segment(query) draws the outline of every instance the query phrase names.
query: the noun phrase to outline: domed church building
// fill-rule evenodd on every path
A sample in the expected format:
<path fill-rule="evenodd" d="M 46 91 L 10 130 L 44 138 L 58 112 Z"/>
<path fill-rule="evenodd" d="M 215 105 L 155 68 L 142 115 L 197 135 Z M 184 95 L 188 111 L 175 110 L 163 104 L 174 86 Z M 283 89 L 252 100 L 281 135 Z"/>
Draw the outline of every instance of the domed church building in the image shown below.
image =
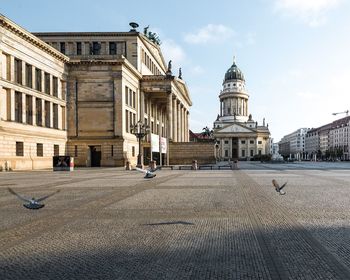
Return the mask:
<path fill-rule="evenodd" d="M 249 112 L 248 107 L 249 94 L 246 89 L 245 78 L 241 70 L 238 68 L 234 59 L 232 66 L 227 71 L 224 76 L 223 87 L 219 94 L 220 104 L 220 113 L 214 123 L 213 135 L 216 140 L 216 157 L 222 160 L 236 159 L 245 160 L 249 160 L 256 155 L 264 155 L 269 153 L 269 141 L 270 133 L 264 118 L 262 125 L 255 121 Z"/>

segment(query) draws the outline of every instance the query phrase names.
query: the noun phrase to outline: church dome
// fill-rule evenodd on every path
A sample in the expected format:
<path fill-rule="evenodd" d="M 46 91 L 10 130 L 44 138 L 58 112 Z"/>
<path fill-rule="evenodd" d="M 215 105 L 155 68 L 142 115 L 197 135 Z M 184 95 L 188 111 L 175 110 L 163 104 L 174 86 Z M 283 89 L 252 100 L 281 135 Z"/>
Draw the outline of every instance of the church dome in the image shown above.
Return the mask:
<path fill-rule="evenodd" d="M 229 80 L 240 80 L 245 81 L 244 76 L 242 72 L 237 66 L 235 62 L 235 60 L 230 68 L 229 68 L 225 74 L 224 81 L 224 83 Z"/>

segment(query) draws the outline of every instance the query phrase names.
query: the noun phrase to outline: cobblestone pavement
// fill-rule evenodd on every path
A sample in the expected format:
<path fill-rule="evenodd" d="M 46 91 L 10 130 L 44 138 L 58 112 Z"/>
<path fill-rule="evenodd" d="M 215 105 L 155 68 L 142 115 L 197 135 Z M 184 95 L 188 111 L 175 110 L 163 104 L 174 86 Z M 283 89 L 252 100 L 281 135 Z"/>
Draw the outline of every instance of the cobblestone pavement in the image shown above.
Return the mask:
<path fill-rule="evenodd" d="M 0 173 L 0 279 L 218 279 L 350 279 L 350 164 L 344 163 L 328 165 L 324 163 L 266 164 L 244 162 L 240 164 L 240 170 L 159 171 L 153 180 L 144 180 L 141 173 L 114 168 L 80 169 L 70 173 L 44 171 Z M 9 186 L 25 196 L 41 196 L 61 188 L 60 193 L 48 199 L 44 208 L 38 211 L 31 211 L 24 208 L 19 200 L 7 191 Z M 281 183 L 288 181 L 285 196 L 277 195 L 271 183 L 272 178 Z"/>

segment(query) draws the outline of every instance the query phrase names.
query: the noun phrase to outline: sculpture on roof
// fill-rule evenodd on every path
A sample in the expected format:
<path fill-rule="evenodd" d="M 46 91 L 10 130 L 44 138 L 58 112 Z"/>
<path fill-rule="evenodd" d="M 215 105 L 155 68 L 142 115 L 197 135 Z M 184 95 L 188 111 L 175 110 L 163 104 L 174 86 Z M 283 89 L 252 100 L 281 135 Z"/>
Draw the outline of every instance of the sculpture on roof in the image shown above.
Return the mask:
<path fill-rule="evenodd" d="M 149 27 L 149 24 L 148 26 L 144 28 L 144 36 L 145 36 L 151 41 L 157 45 L 161 45 L 161 42 L 158 35 L 154 32 L 148 31 Z"/>
<path fill-rule="evenodd" d="M 182 71 L 180 66 L 179 71 L 179 73 L 178 78 L 181 79 L 182 79 Z"/>

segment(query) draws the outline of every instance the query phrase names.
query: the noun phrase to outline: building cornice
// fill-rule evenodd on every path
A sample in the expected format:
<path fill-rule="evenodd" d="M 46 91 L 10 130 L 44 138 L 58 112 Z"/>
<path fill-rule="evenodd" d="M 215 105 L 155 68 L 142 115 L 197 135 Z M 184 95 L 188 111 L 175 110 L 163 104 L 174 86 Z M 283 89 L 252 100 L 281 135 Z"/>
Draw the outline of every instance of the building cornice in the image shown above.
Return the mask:
<path fill-rule="evenodd" d="M 10 20 L 4 16 L 5 15 L 0 14 L 0 26 L 9 31 L 13 33 L 17 36 L 34 45 L 43 51 L 49 54 L 59 60 L 65 63 L 69 61 L 69 58 L 46 43 L 26 30 Z"/>

